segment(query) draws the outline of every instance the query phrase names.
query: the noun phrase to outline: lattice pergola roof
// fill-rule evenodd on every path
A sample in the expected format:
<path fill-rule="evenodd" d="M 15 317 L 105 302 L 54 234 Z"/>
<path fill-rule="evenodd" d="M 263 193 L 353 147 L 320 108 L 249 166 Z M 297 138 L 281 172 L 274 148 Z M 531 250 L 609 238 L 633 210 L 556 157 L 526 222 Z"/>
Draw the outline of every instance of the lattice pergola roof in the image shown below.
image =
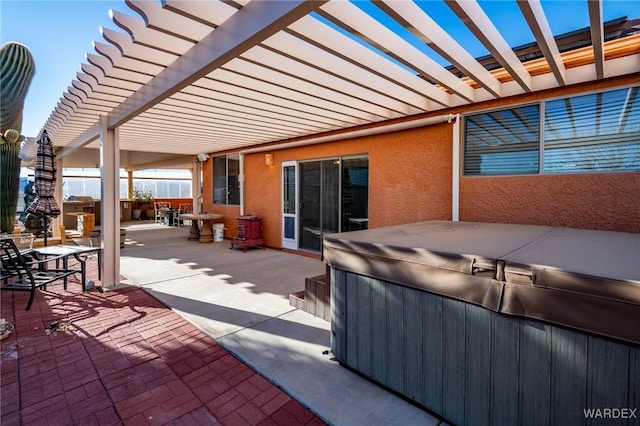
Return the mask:
<path fill-rule="evenodd" d="M 115 29 L 102 28 L 104 41 L 94 42 L 95 52 L 90 54 L 44 126 L 62 156 L 72 156 L 82 147 L 96 147 L 101 116 L 106 116 L 109 128 L 119 128 L 120 150 L 147 153 L 147 158 L 179 159 L 200 153 L 244 148 L 428 114 L 466 104 L 638 72 L 640 61 L 640 32 L 625 20 L 603 24 L 601 1 L 586 1 L 572 5 L 588 9 L 591 26 L 564 39 L 554 37 L 539 1 L 517 1 L 520 11 L 535 38 L 528 56 L 508 45 L 500 31 L 475 0 L 445 0 L 446 4 L 490 54 L 478 60 L 430 14 L 427 6 L 408 1 L 349 2 L 344 0 L 223 2 L 219 1 L 166 0 L 161 3 L 144 0 L 126 0 L 127 12 L 111 11 Z M 131 159 L 122 166 L 131 167 L 145 161 Z"/>

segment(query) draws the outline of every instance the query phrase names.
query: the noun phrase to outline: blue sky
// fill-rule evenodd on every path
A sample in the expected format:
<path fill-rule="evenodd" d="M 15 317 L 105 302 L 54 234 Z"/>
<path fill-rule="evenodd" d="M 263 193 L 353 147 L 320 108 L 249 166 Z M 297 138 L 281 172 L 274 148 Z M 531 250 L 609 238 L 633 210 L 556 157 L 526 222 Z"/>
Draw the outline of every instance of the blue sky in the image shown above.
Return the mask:
<path fill-rule="evenodd" d="M 92 44 L 93 40 L 104 42 L 100 32 L 101 26 L 121 31 L 110 19 L 108 10 L 113 9 L 139 17 L 136 13 L 131 11 L 122 0 L 0 0 L 0 42 L 16 41 L 24 44 L 32 51 L 36 64 L 36 73 L 29 90 L 25 104 L 23 134 L 27 136 L 36 136 L 80 69 L 80 64 L 86 62 L 86 52 L 95 53 Z M 480 3 L 512 47 L 533 41 L 532 36 L 514 1 L 493 0 Z M 552 0 L 542 2 L 555 35 L 588 26 L 587 0 Z M 465 27 L 441 1 L 429 0 L 419 4 L 440 23 L 438 16 L 449 16 L 450 27 L 446 27 L 456 38 L 476 56 L 484 55 L 486 51 L 482 45 L 473 38 Z M 640 0 L 605 0 L 603 8 L 605 21 L 627 15 L 631 18 L 640 18 Z"/>
<path fill-rule="evenodd" d="M 100 27 L 116 28 L 109 16 L 109 9 L 124 11 L 129 10 L 123 0 L 66 1 L 0 0 L 0 39 L 3 44 L 9 41 L 24 43 L 31 50 L 36 66 L 36 72 L 29 89 L 25 103 L 22 133 L 27 136 L 36 136 L 79 71 L 81 63 L 87 63 L 85 53 L 90 52 L 95 53 L 92 44 L 93 40 L 104 41 L 100 33 Z"/>

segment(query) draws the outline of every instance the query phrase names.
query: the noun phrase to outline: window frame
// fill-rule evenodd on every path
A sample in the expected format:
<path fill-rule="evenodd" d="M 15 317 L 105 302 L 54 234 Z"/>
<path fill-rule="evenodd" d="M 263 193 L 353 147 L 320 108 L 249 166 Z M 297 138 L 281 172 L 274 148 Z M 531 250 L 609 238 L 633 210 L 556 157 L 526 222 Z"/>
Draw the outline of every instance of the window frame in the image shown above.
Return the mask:
<path fill-rule="evenodd" d="M 543 136 L 540 119 L 544 107 L 541 100 L 537 102 L 528 102 L 509 106 L 508 108 L 502 107 L 476 111 L 462 115 L 461 142 L 462 147 L 461 164 L 462 176 L 469 177 L 485 177 L 508 176 L 529 176 L 539 174 L 541 169 L 541 162 L 543 154 L 540 141 Z M 537 132 L 538 132 L 537 150 L 538 172 L 508 173 L 475 173 L 471 174 L 466 172 L 466 163 L 468 150 L 466 141 L 468 117 L 477 116 L 484 114 L 498 113 L 504 111 L 509 111 L 529 107 L 536 106 L 538 110 Z M 501 154 L 505 154 L 512 151 L 506 150 Z M 515 146 L 513 143 L 505 146 Z"/>
<path fill-rule="evenodd" d="M 635 84 L 631 84 L 600 90 L 596 90 L 568 95 L 552 97 L 534 102 L 525 102 L 502 107 L 481 110 L 477 110 L 465 114 L 461 114 L 462 122 L 460 137 L 461 152 L 460 161 L 461 176 L 470 178 L 479 177 L 529 176 L 552 175 L 584 174 L 621 173 L 638 173 L 640 169 L 636 169 L 616 170 L 612 169 L 606 170 L 595 170 L 573 169 L 562 171 L 545 171 L 545 153 L 548 148 L 545 142 L 545 132 L 547 131 L 546 120 L 546 107 L 548 103 L 560 100 L 568 100 L 585 96 L 603 94 L 616 91 L 633 89 L 640 90 L 640 85 Z M 469 117 L 496 112 L 512 110 L 530 105 L 537 105 L 539 110 L 538 123 L 539 140 L 538 141 L 538 170 L 534 173 L 467 173 L 467 156 L 468 152 L 467 143 L 467 120 Z M 601 145 L 606 148 L 609 145 Z"/>
<path fill-rule="evenodd" d="M 212 156 L 212 179 L 213 183 L 212 188 L 212 199 L 214 205 L 219 205 L 240 206 L 240 185 L 239 181 L 240 173 L 240 164 L 239 153 Z M 216 162 L 223 158 L 224 158 L 224 188 L 219 187 L 220 176 L 216 174 Z M 229 165 L 231 160 L 236 162 L 236 174 L 229 174 L 230 169 Z M 216 194 L 216 192 L 224 191 L 224 202 L 222 202 Z M 232 199 L 234 193 L 237 199 L 237 203 Z M 235 180 L 233 184 L 230 183 L 234 178 Z"/>

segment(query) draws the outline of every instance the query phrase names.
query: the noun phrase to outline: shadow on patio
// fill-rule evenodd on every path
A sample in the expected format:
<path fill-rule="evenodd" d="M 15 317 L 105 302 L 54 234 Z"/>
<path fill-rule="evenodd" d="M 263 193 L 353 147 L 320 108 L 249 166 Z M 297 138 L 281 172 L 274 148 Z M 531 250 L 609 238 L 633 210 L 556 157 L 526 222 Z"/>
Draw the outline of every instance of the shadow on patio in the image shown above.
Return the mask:
<path fill-rule="evenodd" d="M 129 287 L 104 294 L 95 289 L 82 295 L 79 285 L 70 284 L 68 293 L 55 286 L 39 294 L 31 311 L 26 313 L 20 295 L 2 294 L 2 317 L 20 325 L 15 334 L 2 343 L 2 424 L 45 423 L 59 415 L 61 424 L 93 424 L 112 423 L 172 424 L 305 424 L 365 425 L 378 424 L 435 425 L 441 422 L 426 412 L 339 365 L 327 351 L 330 347 L 330 323 L 289 305 L 288 295 L 304 288 L 304 278 L 325 273 L 325 264 L 318 259 L 269 249 L 230 250 L 228 241 L 204 245 L 187 240 L 188 229 L 146 225 L 127 227 L 127 246 L 121 250 L 120 271 Z M 53 320 L 73 325 L 68 331 L 46 335 L 44 329 Z M 96 280 L 95 264 L 90 278 Z"/>
<path fill-rule="evenodd" d="M 188 229 L 159 226 L 154 229 L 142 229 L 135 226 L 127 229 L 127 246 L 121 252 L 121 272 L 131 283 L 141 287 L 190 321 L 237 357 L 331 424 L 342 425 L 372 425 L 382 424 L 431 425 L 441 423 L 435 417 L 336 363 L 329 351 L 331 344 L 331 323 L 289 305 L 289 295 L 304 289 L 305 279 L 326 273 L 326 264 L 317 258 L 270 249 L 252 248 L 246 253 L 239 249 L 230 250 L 230 241 L 203 244 L 187 240 Z"/>
<path fill-rule="evenodd" d="M 2 292 L 1 317 L 15 325 L 15 331 L 1 343 L 2 415 L 0 421 L 3 425 L 42 424 L 323 424 L 320 419 L 180 316 L 140 289 L 134 286 L 103 294 L 95 289 L 82 294 L 79 283 L 71 281 L 67 292 L 60 285 L 49 286 L 48 291 L 38 292 L 32 309 L 25 312 L 26 293 Z M 90 278 L 97 280 L 95 260 L 91 264 Z M 58 321 L 58 329 L 52 333 L 50 323 Z"/>

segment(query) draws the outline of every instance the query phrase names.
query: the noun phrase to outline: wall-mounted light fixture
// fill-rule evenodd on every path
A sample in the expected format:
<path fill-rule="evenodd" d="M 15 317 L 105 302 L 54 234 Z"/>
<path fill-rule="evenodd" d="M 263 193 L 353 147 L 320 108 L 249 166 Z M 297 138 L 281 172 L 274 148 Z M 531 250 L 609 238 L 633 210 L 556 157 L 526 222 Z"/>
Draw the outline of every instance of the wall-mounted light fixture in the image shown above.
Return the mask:
<path fill-rule="evenodd" d="M 203 162 L 207 160 L 209 157 L 209 155 L 205 153 L 201 153 L 197 155 L 197 158 L 199 162 Z"/>
<path fill-rule="evenodd" d="M 273 166 L 274 162 L 273 154 L 265 154 L 265 166 L 269 166 L 267 167 Z"/>

